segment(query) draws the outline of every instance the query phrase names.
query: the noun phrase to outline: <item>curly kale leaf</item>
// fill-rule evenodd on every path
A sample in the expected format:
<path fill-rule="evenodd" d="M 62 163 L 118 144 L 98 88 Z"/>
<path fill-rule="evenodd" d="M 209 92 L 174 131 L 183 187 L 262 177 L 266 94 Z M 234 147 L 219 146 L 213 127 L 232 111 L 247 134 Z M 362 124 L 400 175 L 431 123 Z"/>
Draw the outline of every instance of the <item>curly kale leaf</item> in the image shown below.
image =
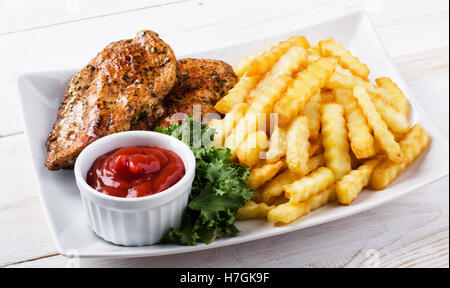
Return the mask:
<path fill-rule="evenodd" d="M 180 125 L 176 124 L 165 128 L 156 128 L 157 132 L 171 135 L 190 145 L 196 159 L 196 172 L 186 213 L 180 229 L 171 228 L 160 242 L 167 243 L 176 243 L 186 245 L 195 245 L 199 242 L 209 243 L 219 236 L 230 236 L 240 232 L 234 224 L 237 210 L 253 197 L 253 190 L 245 183 L 249 173 L 249 169 L 230 160 L 231 154 L 229 149 L 209 147 L 207 143 L 213 139 L 214 131 L 205 125 L 196 122 L 190 117 Z M 201 132 L 201 136 L 194 139 L 195 134 L 194 129 Z M 202 143 L 198 144 L 199 138 Z"/>

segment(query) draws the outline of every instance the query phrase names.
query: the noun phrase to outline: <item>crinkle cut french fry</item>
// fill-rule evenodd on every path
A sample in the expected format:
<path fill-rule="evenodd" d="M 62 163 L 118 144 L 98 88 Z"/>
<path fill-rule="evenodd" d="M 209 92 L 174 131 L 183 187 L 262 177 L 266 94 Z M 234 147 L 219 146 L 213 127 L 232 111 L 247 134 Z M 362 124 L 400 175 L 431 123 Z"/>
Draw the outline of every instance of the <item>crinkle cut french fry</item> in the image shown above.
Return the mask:
<path fill-rule="evenodd" d="M 319 90 L 317 93 L 313 95 L 305 106 L 301 113 L 302 115 L 306 116 L 309 120 L 310 135 L 312 138 L 316 138 L 319 134 L 321 123 L 321 115 L 320 111 L 321 107 L 321 95 Z"/>
<path fill-rule="evenodd" d="M 248 71 L 250 64 L 254 59 L 260 56 L 268 50 L 264 50 L 256 51 L 258 52 L 246 56 L 239 61 L 237 65 L 233 68 L 235 73 L 239 79 Z"/>
<path fill-rule="evenodd" d="M 319 48 L 322 55 L 326 57 L 336 57 L 338 60 L 340 65 L 344 68 L 348 69 L 355 75 L 362 78 L 367 78 L 370 72 L 366 64 L 361 63 L 358 58 L 352 55 L 348 50 L 344 49 L 342 45 L 334 40 L 333 37 L 329 39 L 323 40 L 319 42 Z"/>
<path fill-rule="evenodd" d="M 231 150 L 232 158 L 236 156 L 236 151 L 239 146 L 245 139 L 249 132 L 258 125 L 258 117 L 254 114 L 263 114 L 266 116 L 270 113 L 276 101 L 280 99 L 281 95 L 290 84 L 292 81 L 292 73 L 300 68 L 305 59 L 305 49 L 298 47 L 292 47 L 285 53 L 268 73 L 270 75 L 264 77 L 272 77 L 271 75 L 279 75 L 267 84 L 267 87 L 258 87 L 254 89 L 261 89 L 260 93 L 256 93 L 254 98 L 245 115 L 238 123 L 235 128 L 225 140 L 225 146 Z M 266 117 L 264 119 L 264 125 L 266 124 Z"/>
<path fill-rule="evenodd" d="M 277 78 L 281 76 L 284 77 L 292 77 L 292 74 L 300 68 L 304 63 L 306 59 L 306 52 L 303 48 L 294 46 L 290 48 L 286 53 L 279 58 L 279 59 L 264 76 L 261 80 L 256 86 L 247 96 L 245 100 L 247 104 L 251 104 L 255 98 L 260 97 L 261 94 L 264 94 L 266 89 L 271 86 L 272 82 Z"/>
<path fill-rule="evenodd" d="M 231 90 L 221 99 L 217 102 L 214 108 L 219 112 L 224 114 L 228 112 L 236 105 L 245 101 L 251 103 L 254 99 L 254 98 L 263 93 L 265 89 L 271 85 L 275 78 L 282 76 L 287 76 L 291 77 L 292 73 L 297 70 L 306 61 L 306 52 L 303 48 L 297 47 L 292 47 L 292 49 L 287 50 L 287 52 L 279 58 L 277 58 L 278 62 L 273 65 L 267 73 L 261 80 L 262 74 L 249 75 L 248 73 L 244 74 Z"/>
<path fill-rule="evenodd" d="M 332 73 L 329 79 L 325 85 L 326 89 L 336 89 L 340 88 L 347 89 L 353 89 L 353 87 L 357 86 L 361 86 L 365 83 L 364 82 L 363 80 L 355 76 L 351 75 L 346 75 L 337 71 L 333 72 L 335 73 Z"/>
<path fill-rule="evenodd" d="M 255 76 L 256 77 L 249 77 L 244 75 L 235 85 L 232 89 L 230 89 L 226 95 L 218 101 L 214 107 L 219 113 L 225 114 L 232 110 L 233 107 L 241 103 L 245 102 L 246 97 L 248 96 L 250 92 L 257 84 L 260 78 Z"/>
<path fill-rule="evenodd" d="M 270 210 L 267 215 L 267 220 L 273 222 L 290 223 L 294 221 L 316 209 L 328 203 L 328 202 L 333 196 L 335 189 L 333 183 L 323 191 L 313 196 L 306 201 L 298 203 L 287 202 L 276 207 Z"/>
<path fill-rule="evenodd" d="M 377 87 L 368 81 L 364 81 L 364 80 L 358 77 L 352 75 L 348 75 L 337 71 L 337 70 L 333 73 L 332 73 L 329 79 L 325 85 L 325 89 L 336 89 L 340 88 L 349 89 L 353 90 L 356 86 L 364 87 L 367 91 L 384 100 L 388 105 L 393 106 L 392 100 L 385 90 Z"/>
<path fill-rule="evenodd" d="M 408 132 L 410 128 L 410 124 L 407 118 L 401 113 L 396 110 L 392 107 L 385 103 L 381 98 L 376 96 L 372 97 L 372 101 L 380 115 L 383 120 L 392 131 L 400 133 L 404 133 Z"/>
<path fill-rule="evenodd" d="M 259 189 L 258 190 L 261 196 L 262 201 L 268 203 L 272 198 L 280 196 L 283 192 L 283 186 L 292 183 L 297 180 L 301 178 L 301 177 L 287 169 L 278 175 Z"/>
<path fill-rule="evenodd" d="M 339 89 L 334 90 L 336 97 L 338 103 L 344 108 L 348 131 L 348 135 L 350 140 L 352 150 L 358 159 L 372 157 L 375 153 L 373 137 L 371 133 L 371 129 L 367 122 L 365 117 L 352 93 L 352 90 L 339 88 Z"/>
<path fill-rule="evenodd" d="M 348 205 L 358 196 L 362 189 L 368 185 L 373 170 L 380 161 L 380 157 L 372 160 L 368 160 L 365 162 L 355 170 L 353 170 L 348 174 L 344 176 L 341 180 L 336 183 L 336 190 L 337 198 L 340 203 L 344 205 Z"/>
<path fill-rule="evenodd" d="M 301 36 L 294 36 L 285 41 L 280 42 L 279 45 L 270 48 L 269 50 L 265 51 L 260 55 L 254 58 L 249 65 L 248 72 L 247 72 L 249 76 L 258 75 L 262 75 L 269 71 L 274 64 L 277 63 L 283 54 L 289 49 L 293 47 L 300 47 L 304 49 L 309 48 L 309 44 L 305 37 Z"/>
<path fill-rule="evenodd" d="M 305 175 L 308 173 L 308 169 L 307 165 L 309 158 L 309 138 L 310 134 L 309 127 L 309 120 L 304 116 L 300 116 L 295 119 L 291 124 L 288 131 L 287 138 L 286 158 L 286 162 L 288 167 L 291 171 L 300 175 Z"/>
<path fill-rule="evenodd" d="M 214 119 L 211 120 L 208 126 L 211 128 L 215 129 L 215 133 L 213 143 L 212 141 L 212 146 L 217 147 L 222 147 L 225 136 L 229 134 L 236 125 L 239 120 L 244 116 L 246 112 L 248 107 L 245 103 L 240 103 L 235 105 L 231 111 L 225 115 L 225 116 L 222 120 Z"/>
<path fill-rule="evenodd" d="M 231 150 L 232 156 L 234 159 L 237 149 L 245 139 L 248 134 L 258 129 L 261 124 L 266 125 L 266 117 L 270 111 L 273 104 L 279 97 L 289 84 L 292 78 L 285 76 L 280 76 L 272 82 L 270 87 L 267 87 L 264 94 L 261 94 L 249 107 L 245 115 L 237 124 L 225 140 L 225 146 Z"/>
<path fill-rule="evenodd" d="M 270 180 L 279 172 L 283 165 L 282 161 L 277 161 L 279 162 L 271 163 L 267 163 L 260 167 L 255 168 L 250 171 L 250 175 L 247 179 L 247 183 L 252 189 L 256 189 L 260 187 L 262 185 Z"/>
<path fill-rule="evenodd" d="M 389 159 L 397 163 L 402 163 L 404 160 L 403 154 L 398 143 L 395 140 L 393 135 L 388 129 L 387 125 L 381 118 L 370 98 L 365 88 L 360 86 L 356 86 L 353 91 L 353 94 L 366 117 L 370 126 L 373 130 L 375 137 L 378 139 L 382 149 L 387 153 Z"/>
<path fill-rule="evenodd" d="M 349 153 L 349 146 L 347 136 L 346 122 L 344 118 L 344 112 L 342 106 L 338 104 L 327 104 L 322 107 L 322 131 L 323 143 L 325 151 L 324 154 L 327 167 L 333 171 L 336 181 L 340 180 L 344 175 L 351 171 L 351 159 Z"/>
<path fill-rule="evenodd" d="M 290 202 L 286 202 L 286 203 L 278 205 L 278 206 L 272 209 L 267 214 L 267 220 L 271 222 L 279 222 L 287 224 L 292 222 L 309 213 L 309 207 L 308 203 L 304 203 L 294 204 Z"/>
<path fill-rule="evenodd" d="M 307 51 L 306 65 L 308 66 L 315 62 L 319 59 L 321 58 L 320 52 L 312 48 L 308 48 Z"/>
<path fill-rule="evenodd" d="M 272 133 L 271 138 L 270 136 L 269 148 L 266 154 L 266 159 L 268 163 L 273 163 L 277 161 L 286 154 L 287 140 L 287 126 L 286 128 L 282 128 L 278 126 L 277 126 Z"/>
<path fill-rule="evenodd" d="M 259 130 L 249 134 L 243 143 L 239 147 L 236 152 L 240 163 L 249 167 L 253 167 L 260 161 L 261 157 L 261 153 L 268 145 L 268 140 L 265 132 Z"/>
<path fill-rule="evenodd" d="M 285 95 L 275 104 L 274 113 L 278 113 L 279 125 L 282 127 L 291 122 L 291 120 L 297 116 L 298 112 L 302 110 L 311 97 L 323 87 L 336 67 L 337 64 L 335 59 L 331 58 L 321 58 L 312 64 L 305 70 L 299 74 L 292 85 L 287 90 Z"/>
<path fill-rule="evenodd" d="M 236 152 L 239 147 L 245 140 L 248 134 L 252 133 L 258 130 L 258 123 L 260 118 L 258 114 L 254 113 L 249 113 L 248 112 L 239 120 L 236 126 L 225 139 L 224 146 L 230 149 L 231 153 L 231 157 L 233 160 L 236 156 Z"/>
<path fill-rule="evenodd" d="M 237 211 L 236 219 L 238 220 L 255 219 L 266 218 L 267 214 L 271 209 L 275 208 L 275 206 L 270 206 L 265 203 L 255 203 L 255 202 L 251 200 L 247 202 L 246 202 L 243 207 L 239 208 L 238 213 Z"/>
<path fill-rule="evenodd" d="M 430 137 L 424 128 L 416 124 L 406 136 L 401 140 L 399 144 L 404 156 L 405 161 L 402 163 L 396 163 L 388 159 L 383 160 L 374 170 L 370 182 L 370 187 L 376 190 L 380 190 L 384 189 L 408 166 L 427 148 L 430 142 Z"/>
<path fill-rule="evenodd" d="M 339 64 L 336 68 L 335 72 L 340 73 L 344 75 L 346 75 L 353 76 L 352 72 L 349 70 L 344 68 L 340 65 Z"/>
<path fill-rule="evenodd" d="M 319 167 L 317 170 L 313 171 L 310 175 L 302 177 L 302 178 L 290 184 L 284 186 L 285 196 L 290 199 L 290 202 L 294 203 L 298 203 L 304 201 L 328 187 L 330 185 L 334 183 L 334 176 L 333 172 L 329 169 L 325 167 Z"/>
<path fill-rule="evenodd" d="M 390 96 L 391 100 L 390 102 L 394 105 L 393 106 L 396 110 L 404 115 L 404 117 L 408 119 L 409 115 L 409 105 L 408 101 L 401 90 L 390 78 L 386 77 L 382 77 L 375 80 L 377 86 L 385 90 L 388 95 Z"/>

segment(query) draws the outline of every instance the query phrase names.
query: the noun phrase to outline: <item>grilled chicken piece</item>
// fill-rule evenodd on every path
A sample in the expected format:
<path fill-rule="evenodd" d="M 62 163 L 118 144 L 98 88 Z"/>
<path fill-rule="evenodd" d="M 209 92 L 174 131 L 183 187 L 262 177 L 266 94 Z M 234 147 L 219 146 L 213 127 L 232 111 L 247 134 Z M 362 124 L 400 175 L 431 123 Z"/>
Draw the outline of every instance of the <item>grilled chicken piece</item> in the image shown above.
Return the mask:
<path fill-rule="evenodd" d="M 208 113 L 217 113 L 213 106 L 235 85 L 237 78 L 232 67 L 223 61 L 206 59 L 197 59 L 188 58 L 177 61 L 177 82 L 175 86 L 163 101 L 167 109 L 167 116 L 159 122 L 159 126 L 164 127 L 173 124 L 182 119 L 182 113 L 189 115 L 193 114 L 193 106 L 197 104 L 201 109 L 201 115 L 198 112 L 198 116 L 202 116 Z M 196 118 L 197 121 L 202 120 Z"/>
<path fill-rule="evenodd" d="M 176 59 L 171 47 L 161 40 L 156 32 L 148 31 L 139 31 L 134 39 L 123 40 L 111 43 L 71 79 L 59 109 L 53 128 L 47 139 L 47 158 L 45 164 L 49 170 L 55 170 L 72 167 L 79 153 L 90 143 L 104 136 L 118 132 L 136 129 L 151 129 L 165 113 L 165 108 L 160 104 L 163 99 L 173 87 L 176 81 Z"/>

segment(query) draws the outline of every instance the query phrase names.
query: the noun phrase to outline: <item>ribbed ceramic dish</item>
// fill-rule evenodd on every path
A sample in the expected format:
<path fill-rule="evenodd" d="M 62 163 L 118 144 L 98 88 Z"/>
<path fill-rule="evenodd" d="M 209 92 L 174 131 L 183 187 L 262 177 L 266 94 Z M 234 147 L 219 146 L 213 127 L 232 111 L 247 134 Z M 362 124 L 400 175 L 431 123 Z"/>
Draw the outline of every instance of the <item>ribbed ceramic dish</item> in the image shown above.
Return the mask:
<path fill-rule="evenodd" d="M 161 133 L 146 131 L 128 131 L 106 136 L 92 143 L 84 149 L 77 159 L 74 170 L 77 185 L 80 191 L 82 200 L 88 217 L 89 225 L 96 234 L 107 241 L 120 245 L 129 246 L 137 246 L 150 245 L 158 242 L 165 233 L 172 227 L 179 227 L 185 210 L 195 174 L 195 158 L 189 147 L 182 142 L 175 138 Z M 95 190 L 87 184 L 86 179 L 88 171 L 96 159 L 100 156 L 115 149 L 129 146 L 158 146 L 175 152 L 183 161 L 185 168 L 185 174 L 181 180 L 171 187 L 157 194 L 135 198 L 123 198 L 106 195 Z"/>

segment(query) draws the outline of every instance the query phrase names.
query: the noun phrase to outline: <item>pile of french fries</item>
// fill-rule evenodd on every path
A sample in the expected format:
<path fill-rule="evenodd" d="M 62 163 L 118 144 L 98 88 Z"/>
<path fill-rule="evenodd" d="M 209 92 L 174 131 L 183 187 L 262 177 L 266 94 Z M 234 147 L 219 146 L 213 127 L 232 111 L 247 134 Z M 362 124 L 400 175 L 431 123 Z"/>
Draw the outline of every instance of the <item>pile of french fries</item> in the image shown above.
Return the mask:
<path fill-rule="evenodd" d="M 289 223 L 334 200 L 344 205 L 349 205 L 365 187 L 377 190 L 385 189 L 398 175 L 426 149 L 430 142 L 430 137 L 420 125 L 411 125 L 409 121 L 409 103 L 397 85 L 387 77 L 377 78 L 373 84 L 368 80 L 369 68 L 332 38 L 321 41 L 312 48 L 304 36 L 296 36 L 242 59 L 234 69 L 240 80 L 229 93 L 216 104 L 215 109 L 226 116 L 220 120 L 212 120 L 209 125 L 217 131 L 213 145 L 230 148 L 234 160 L 251 168 L 247 184 L 255 190 L 254 198 L 238 211 L 237 219 L 267 218 L 270 222 Z"/>

